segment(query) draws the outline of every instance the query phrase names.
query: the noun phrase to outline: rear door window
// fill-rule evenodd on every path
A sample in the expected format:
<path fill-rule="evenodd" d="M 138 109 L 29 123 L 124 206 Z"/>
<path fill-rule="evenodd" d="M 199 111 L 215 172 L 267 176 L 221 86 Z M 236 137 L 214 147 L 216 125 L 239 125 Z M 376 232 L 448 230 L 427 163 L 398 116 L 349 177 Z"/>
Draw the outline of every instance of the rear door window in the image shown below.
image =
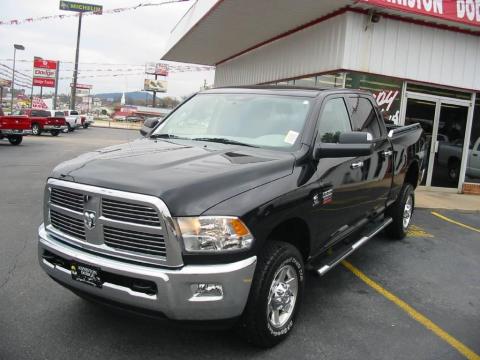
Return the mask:
<path fill-rule="evenodd" d="M 352 117 L 352 120 L 354 131 L 370 132 L 375 140 L 382 136 L 382 129 L 379 123 L 377 114 L 374 107 L 369 99 L 359 96 L 349 96 L 347 99 Z"/>
<path fill-rule="evenodd" d="M 352 131 L 349 115 L 343 97 L 328 99 L 321 112 L 319 119 L 317 139 L 321 142 L 328 143 L 337 143 L 339 139 L 340 134 Z"/>

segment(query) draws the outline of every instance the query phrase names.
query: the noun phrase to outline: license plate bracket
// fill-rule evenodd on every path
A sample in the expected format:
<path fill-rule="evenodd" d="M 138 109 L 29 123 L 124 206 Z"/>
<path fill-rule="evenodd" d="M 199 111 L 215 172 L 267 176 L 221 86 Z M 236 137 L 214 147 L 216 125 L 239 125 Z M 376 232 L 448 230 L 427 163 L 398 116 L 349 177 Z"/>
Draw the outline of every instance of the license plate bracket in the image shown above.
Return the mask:
<path fill-rule="evenodd" d="M 71 262 L 70 267 L 71 275 L 73 280 L 81 282 L 98 288 L 102 288 L 103 283 L 101 273 L 101 269 L 97 267 L 81 263 L 75 262 Z"/>

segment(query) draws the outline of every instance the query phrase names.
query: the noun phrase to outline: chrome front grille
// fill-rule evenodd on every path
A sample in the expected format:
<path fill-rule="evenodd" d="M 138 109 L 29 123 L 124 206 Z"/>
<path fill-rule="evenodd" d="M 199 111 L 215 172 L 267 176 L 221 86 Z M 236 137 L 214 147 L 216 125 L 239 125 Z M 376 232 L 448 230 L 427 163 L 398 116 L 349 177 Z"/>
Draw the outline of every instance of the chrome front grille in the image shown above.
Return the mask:
<path fill-rule="evenodd" d="M 166 256 L 166 249 L 163 235 L 160 235 L 142 232 L 123 229 L 122 230 L 104 225 L 104 238 L 105 244 L 111 247 L 127 251 L 139 252 L 159 256 Z"/>
<path fill-rule="evenodd" d="M 45 196 L 45 214 L 50 214 L 45 217 L 46 231 L 56 238 L 100 255 L 133 261 L 172 267 L 183 266 L 180 242 L 177 236 L 173 221 L 166 205 L 157 197 L 103 188 L 54 179 L 49 179 Z"/>
<path fill-rule="evenodd" d="M 83 212 L 84 206 L 84 198 L 83 194 L 59 188 L 52 188 L 50 196 L 50 202 L 63 207 L 79 212 Z"/>
<path fill-rule="evenodd" d="M 129 203 L 125 202 L 106 198 L 102 198 L 102 215 L 107 218 L 136 224 L 152 226 L 160 226 L 160 219 L 157 211 L 153 208 L 149 206 Z"/>
<path fill-rule="evenodd" d="M 67 215 L 61 213 L 54 210 L 50 210 L 50 221 L 53 226 L 59 230 L 67 234 L 75 237 L 82 240 L 86 239 L 85 233 L 85 229 L 83 221 Z"/>

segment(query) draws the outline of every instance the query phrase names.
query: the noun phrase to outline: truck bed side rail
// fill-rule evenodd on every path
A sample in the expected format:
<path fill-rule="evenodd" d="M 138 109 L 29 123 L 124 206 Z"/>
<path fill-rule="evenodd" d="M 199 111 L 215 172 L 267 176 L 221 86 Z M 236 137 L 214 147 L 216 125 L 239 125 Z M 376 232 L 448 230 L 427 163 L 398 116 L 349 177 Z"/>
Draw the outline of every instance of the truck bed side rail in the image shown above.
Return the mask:
<path fill-rule="evenodd" d="M 392 125 L 388 125 L 386 126 L 388 131 L 388 137 L 392 138 L 395 136 L 401 135 L 408 132 L 415 130 L 422 130 L 421 125 L 418 123 L 417 123 L 405 126 Z"/>

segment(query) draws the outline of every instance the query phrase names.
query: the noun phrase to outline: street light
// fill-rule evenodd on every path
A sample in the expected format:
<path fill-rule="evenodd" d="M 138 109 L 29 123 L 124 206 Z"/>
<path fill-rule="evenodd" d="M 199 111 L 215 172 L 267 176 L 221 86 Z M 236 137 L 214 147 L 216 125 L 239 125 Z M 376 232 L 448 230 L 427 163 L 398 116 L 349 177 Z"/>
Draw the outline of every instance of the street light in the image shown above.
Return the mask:
<path fill-rule="evenodd" d="M 16 51 L 17 50 L 25 50 L 25 48 L 23 45 L 15 44 L 14 45 L 14 50 L 13 69 L 12 77 L 11 92 L 11 113 L 13 113 L 13 102 L 14 90 L 15 72 Z"/>

